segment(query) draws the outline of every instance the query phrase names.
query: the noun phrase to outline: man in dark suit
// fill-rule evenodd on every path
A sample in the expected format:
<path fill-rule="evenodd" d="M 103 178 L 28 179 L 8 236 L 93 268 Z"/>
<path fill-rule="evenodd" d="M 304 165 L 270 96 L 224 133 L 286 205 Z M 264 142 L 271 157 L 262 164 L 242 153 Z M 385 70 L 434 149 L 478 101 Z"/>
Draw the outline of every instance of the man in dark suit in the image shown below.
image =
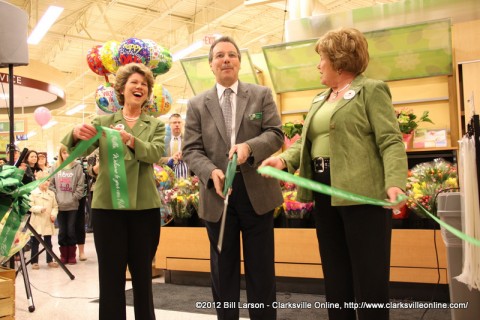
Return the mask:
<path fill-rule="evenodd" d="M 212 44 L 209 55 L 210 67 L 216 78 L 216 85 L 211 89 L 188 100 L 183 157 L 191 170 L 200 178 L 200 191 L 199 216 L 206 221 L 206 226 L 210 242 L 212 287 L 213 297 L 216 303 L 218 319 L 239 319 L 240 271 L 240 233 L 242 242 L 248 303 L 258 304 L 249 306 L 250 319 L 276 319 L 276 310 L 271 307 L 276 297 L 274 261 L 274 243 L 273 210 L 283 202 L 282 196 L 278 182 L 274 179 L 264 178 L 255 171 L 261 162 L 279 149 L 283 142 L 283 134 L 281 130 L 281 121 L 270 89 L 258 85 L 243 83 L 238 80 L 241 57 L 238 47 L 230 37 L 221 37 Z M 223 243 L 221 254 L 217 248 L 224 198 L 222 194 L 228 160 L 236 152 L 238 156 L 238 165 L 228 205 Z"/>

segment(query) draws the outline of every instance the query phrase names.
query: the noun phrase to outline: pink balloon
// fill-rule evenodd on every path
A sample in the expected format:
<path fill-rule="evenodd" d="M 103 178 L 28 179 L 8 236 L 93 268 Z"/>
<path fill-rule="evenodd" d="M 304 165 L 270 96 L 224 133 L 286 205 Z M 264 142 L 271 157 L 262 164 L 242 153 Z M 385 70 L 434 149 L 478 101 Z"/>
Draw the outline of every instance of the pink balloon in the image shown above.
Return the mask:
<path fill-rule="evenodd" d="M 34 118 L 38 125 L 43 126 L 47 124 L 50 121 L 51 117 L 51 113 L 49 109 L 45 107 L 42 106 L 35 109 L 34 114 Z"/>

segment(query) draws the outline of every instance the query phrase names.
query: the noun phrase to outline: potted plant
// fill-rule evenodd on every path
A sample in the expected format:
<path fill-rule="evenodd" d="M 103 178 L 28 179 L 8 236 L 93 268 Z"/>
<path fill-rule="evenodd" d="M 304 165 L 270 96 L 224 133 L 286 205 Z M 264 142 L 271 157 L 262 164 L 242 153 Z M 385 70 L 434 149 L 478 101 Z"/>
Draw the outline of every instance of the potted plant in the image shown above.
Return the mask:
<path fill-rule="evenodd" d="M 304 115 L 302 121 L 287 122 L 282 125 L 282 130 L 284 134 L 285 138 L 285 144 L 286 148 L 290 147 L 295 141 L 299 139 L 302 133 L 304 123 L 305 115 Z"/>
<path fill-rule="evenodd" d="M 417 117 L 411 109 L 404 108 L 399 111 L 396 111 L 397 119 L 399 126 L 401 132 L 402 132 L 405 145 L 406 148 L 409 149 L 413 146 L 413 136 L 414 130 L 418 127 L 419 123 L 426 122 L 433 123 L 429 116 L 429 111 L 424 111 L 421 117 L 417 119 Z"/>

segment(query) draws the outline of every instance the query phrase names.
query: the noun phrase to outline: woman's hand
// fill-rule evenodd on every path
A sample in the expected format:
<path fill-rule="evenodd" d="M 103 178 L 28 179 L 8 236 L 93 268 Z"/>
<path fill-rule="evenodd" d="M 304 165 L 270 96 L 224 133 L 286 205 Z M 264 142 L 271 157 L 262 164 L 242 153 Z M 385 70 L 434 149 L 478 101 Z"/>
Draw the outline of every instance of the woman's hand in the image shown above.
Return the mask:
<path fill-rule="evenodd" d="M 388 200 L 388 201 L 392 202 L 396 201 L 398 196 L 401 195 L 405 195 L 404 191 L 401 189 L 397 187 L 391 187 L 387 190 Z M 389 206 L 384 207 L 386 208 L 393 209 L 394 213 L 398 213 L 401 208 L 405 205 L 406 201 L 406 199 L 395 205 Z"/>
<path fill-rule="evenodd" d="M 110 125 L 110 128 L 115 130 L 119 132 L 123 143 L 126 144 L 132 139 L 132 135 L 124 130 L 124 127 L 122 126 L 117 125 L 117 126 Z"/>
<path fill-rule="evenodd" d="M 88 140 L 94 137 L 97 133 L 97 129 L 93 126 L 89 124 L 81 124 L 74 127 L 73 132 L 73 136 L 75 140 Z"/>
<path fill-rule="evenodd" d="M 285 168 L 286 168 L 286 164 L 284 160 L 281 158 L 277 156 L 273 156 L 268 158 L 263 161 L 259 168 L 266 166 L 270 166 L 277 169 L 282 170 Z M 270 176 L 263 174 L 261 175 L 264 177 L 265 177 L 269 178 Z"/>

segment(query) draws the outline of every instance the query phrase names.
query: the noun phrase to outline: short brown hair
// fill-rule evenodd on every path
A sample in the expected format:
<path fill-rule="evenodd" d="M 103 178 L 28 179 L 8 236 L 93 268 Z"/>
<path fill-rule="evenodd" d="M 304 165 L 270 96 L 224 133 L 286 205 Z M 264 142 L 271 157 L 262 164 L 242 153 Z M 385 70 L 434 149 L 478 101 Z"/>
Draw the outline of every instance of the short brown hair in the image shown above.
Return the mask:
<path fill-rule="evenodd" d="M 363 73 L 366 69 L 369 62 L 368 43 L 364 35 L 356 29 L 352 28 L 342 28 L 330 31 L 323 35 L 317 42 L 315 46 L 316 53 L 326 55 L 332 64 L 332 67 L 337 71 L 346 71 L 351 72 L 357 75 Z"/>
<path fill-rule="evenodd" d="M 121 106 L 123 106 L 125 102 L 123 93 L 122 92 L 125 87 L 126 83 L 128 79 L 132 74 L 136 73 L 140 74 L 144 76 L 147 82 L 148 90 L 148 97 L 150 97 L 152 93 L 154 82 L 154 78 L 152 73 L 150 69 L 143 64 L 137 63 L 130 63 L 126 65 L 119 68 L 116 74 L 116 79 L 114 87 L 115 93 L 118 101 Z"/>
<path fill-rule="evenodd" d="M 216 45 L 221 42 L 228 42 L 232 44 L 236 49 L 238 56 L 239 61 L 241 62 L 241 53 L 238 46 L 232 38 L 228 36 L 222 36 L 214 41 L 211 46 L 209 52 L 209 57 L 208 55 L 209 62 L 210 64 L 213 60 L 213 50 Z"/>

